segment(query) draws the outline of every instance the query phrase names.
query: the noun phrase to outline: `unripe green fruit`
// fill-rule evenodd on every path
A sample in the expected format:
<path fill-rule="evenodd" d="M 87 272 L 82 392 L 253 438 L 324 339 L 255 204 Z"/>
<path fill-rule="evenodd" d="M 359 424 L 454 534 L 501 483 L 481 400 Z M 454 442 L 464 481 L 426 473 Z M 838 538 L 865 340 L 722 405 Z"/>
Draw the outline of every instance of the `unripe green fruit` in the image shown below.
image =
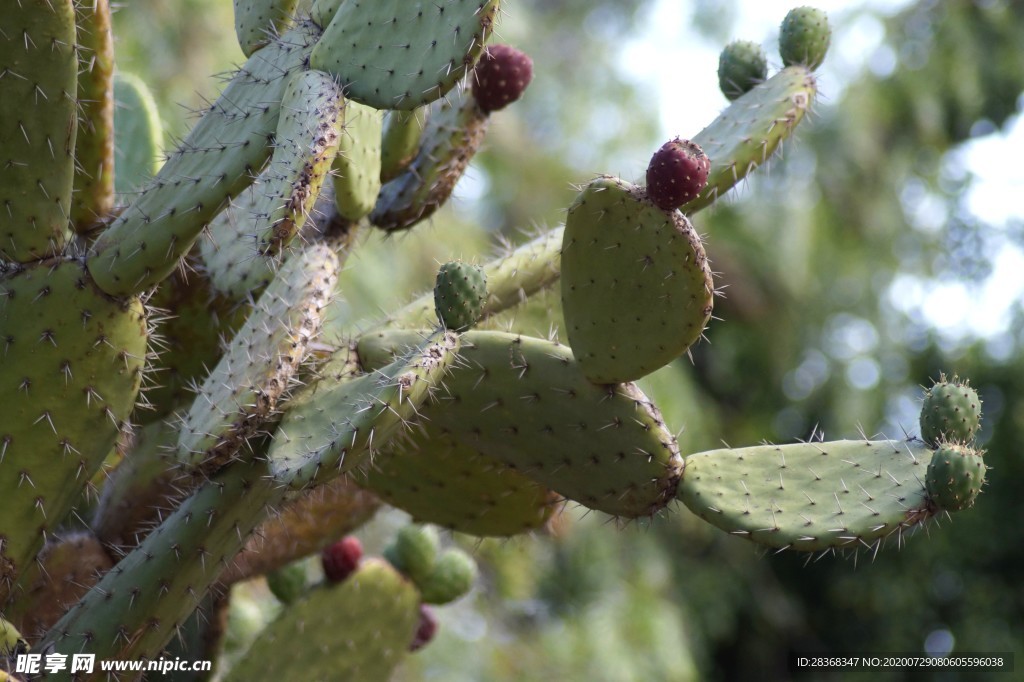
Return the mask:
<path fill-rule="evenodd" d="M 385 552 L 385 556 L 394 566 L 398 570 L 418 584 L 430 574 L 434 568 L 438 553 L 439 541 L 437 532 L 432 526 L 408 525 L 399 531 L 394 542 Z"/>
<path fill-rule="evenodd" d="M 730 101 L 735 100 L 758 84 L 766 80 L 767 76 L 767 60 L 763 49 L 756 43 L 749 41 L 734 41 L 725 47 L 720 55 L 718 71 L 720 89 Z"/>
<path fill-rule="evenodd" d="M 954 444 L 946 444 L 939 448 L 934 454 L 927 471 L 926 486 L 930 501 L 941 510 L 958 511 L 972 506 L 984 482 L 986 467 L 980 452 L 966 446 Z"/>
<path fill-rule="evenodd" d="M 968 443 L 974 438 L 980 426 L 981 414 L 981 402 L 976 391 L 967 384 L 959 384 L 954 376 L 953 382 L 947 382 L 943 376 L 925 395 L 920 418 L 921 438 L 934 447 L 941 442 Z"/>
<path fill-rule="evenodd" d="M 453 261 L 442 266 L 438 272 L 434 292 L 436 314 L 442 325 L 447 329 L 460 332 L 469 330 L 479 320 L 486 297 L 486 277 L 481 267 L 458 261 Z"/>
<path fill-rule="evenodd" d="M 826 13 L 819 9 L 804 6 L 791 10 L 782 22 L 779 43 L 781 57 L 786 67 L 797 64 L 804 65 L 813 70 L 822 64 L 829 47 L 831 32 Z"/>
<path fill-rule="evenodd" d="M 423 581 L 416 581 L 420 588 L 422 596 L 424 602 L 430 604 L 447 604 L 459 598 L 468 593 L 476 579 L 477 573 L 477 567 L 475 561 L 466 553 L 457 549 L 449 549 L 438 558 L 432 571 Z"/>
<path fill-rule="evenodd" d="M 291 604 L 302 596 L 306 590 L 306 569 L 301 563 L 294 563 L 267 574 L 266 578 L 268 586 L 273 595 L 283 604 Z"/>

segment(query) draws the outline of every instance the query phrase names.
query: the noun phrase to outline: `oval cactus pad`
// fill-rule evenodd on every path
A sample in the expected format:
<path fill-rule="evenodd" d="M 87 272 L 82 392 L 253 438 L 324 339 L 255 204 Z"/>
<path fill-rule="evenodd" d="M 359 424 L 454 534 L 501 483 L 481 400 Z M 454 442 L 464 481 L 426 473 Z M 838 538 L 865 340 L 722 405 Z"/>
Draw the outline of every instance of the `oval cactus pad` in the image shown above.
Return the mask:
<path fill-rule="evenodd" d="M 924 483 L 933 452 L 921 441 L 860 441 L 847 440 L 716 450 L 693 455 L 685 459 L 684 475 L 677 496 L 692 511 L 716 527 L 772 548 L 814 551 L 845 547 L 862 547 L 920 523 L 931 516 Z"/>
<path fill-rule="evenodd" d="M 642 189 L 614 177 L 602 176 L 589 183 L 570 208 L 562 242 L 562 298 L 569 342 L 585 376 L 596 383 L 619 383 L 641 378 L 680 356 L 699 339 L 712 312 L 713 285 L 712 276 L 700 238 L 682 213 L 662 211 L 648 201 Z"/>
<path fill-rule="evenodd" d="M 311 56 L 311 67 L 329 72 L 340 79 L 349 98 L 378 109 L 412 109 L 440 98 L 456 85 L 478 58 L 491 31 L 500 4 L 498 0 L 350 0 L 341 5 Z"/>

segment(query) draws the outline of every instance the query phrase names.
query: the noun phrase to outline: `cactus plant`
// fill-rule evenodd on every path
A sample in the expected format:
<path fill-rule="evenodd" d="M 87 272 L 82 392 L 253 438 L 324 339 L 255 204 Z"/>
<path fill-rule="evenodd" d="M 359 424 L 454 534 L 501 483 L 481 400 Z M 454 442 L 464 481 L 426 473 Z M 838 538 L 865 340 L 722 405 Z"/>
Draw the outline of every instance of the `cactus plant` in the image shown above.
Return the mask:
<path fill-rule="evenodd" d="M 220 598 L 231 583 L 267 573 L 288 605 L 225 679 L 385 679 L 402 655 L 432 638 L 437 620 L 420 602 L 445 603 L 465 594 L 476 576 L 475 564 L 457 549 L 437 554 L 434 532 L 404 531 L 392 555 L 412 583 L 382 561 L 353 559 L 354 544 L 330 544 L 372 516 L 381 502 L 358 485 L 419 519 L 480 536 L 517 534 L 548 525 L 566 499 L 625 520 L 655 516 L 677 500 L 717 527 L 769 547 L 816 551 L 883 542 L 937 514 L 970 506 L 980 490 L 986 466 L 969 442 L 976 435 L 980 401 L 965 387 L 931 389 L 922 419 L 923 440 L 836 441 L 684 453 L 657 406 L 634 382 L 679 357 L 704 335 L 716 290 L 705 247 L 691 220 L 767 159 L 810 110 L 827 41 L 806 10 L 784 25 L 784 69 L 765 81 L 744 70 L 731 105 L 692 141 L 707 187 L 692 186 L 663 202 L 666 164 L 653 161 L 648 190 L 605 174 L 583 186 L 564 224 L 484 265 L 443 267 L 436 289 L 370 325 L 330 315 L 337 275 L 358 231 L 411 229 L 425 222 L 447 199 L 485 136 L 490 114 L 520 97 L 533 71 L 529 58 L 510 47 L 487 47 L 499 14 L 499 1 L 236 0 L 236 34 L 248 60 L 158 170 L 159 120 L 140 80 L 112 72 L 109 4 L 24 0 L 9 9 L 0 49 L 0 80 L 0 142 L 12 163 L 0 164 L 0 199 L 5 207 L 0 268 L 0 609 L 18 622 L 0 621 L 0 643 L 58 654 L 89 652 L 104 658 L 156 657 L 202 605 Z M 560 282 L 569 346 L 518 331 L 469 330 Z M 303 574 L 273 572 L 324 549 L 332 582 L 301 597 Z M 110 477 L 96 477 L 104 461 L 119 462 Z M 94 480 L 103 487 L 95 507 L 87 491 Z"/>

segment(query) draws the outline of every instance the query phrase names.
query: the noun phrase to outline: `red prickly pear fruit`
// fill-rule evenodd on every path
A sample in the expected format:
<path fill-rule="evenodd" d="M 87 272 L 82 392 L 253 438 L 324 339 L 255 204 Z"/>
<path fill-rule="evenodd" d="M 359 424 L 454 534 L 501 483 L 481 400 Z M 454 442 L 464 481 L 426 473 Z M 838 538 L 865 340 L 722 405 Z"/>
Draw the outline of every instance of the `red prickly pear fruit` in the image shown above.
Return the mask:
<path fill-rule="evenodd" d="M 409 647 L 409 652 L 414 652 L 426 646 L 435 636 L 439 628 L 439 622 L 436 616 L 430 608 L 425 605 L 420 605 L 420 620 L 412 641 Z"/>
<path fill-rule="evenodd" d="M 327 580 L 332 583 L 339 583 L 343 581 L 357 569 L 363 553 L 362 545 L 358 539 L 352 536 L 348 536 L 325 548 L 321 556 L 324 573 Z"/>
<path fill-rule="evenodd" d="M 472 89 L 474 98 L 482 111 L 488 114 L 503 108 L 520 98 L 533 78 L 533 63 L 528 55 L 508 45 L 496 45 L 487 48 L 481 57 L 474 70 Z"/>
<path fill-rule="evenodd" d="M 652 157 L 646 175 L 648 198 L 660 209 L 670 211 L 678 208 L 695 198 L 707 184 L 711 161 L 697 144 L 677 137 L 664 144 Z"/>

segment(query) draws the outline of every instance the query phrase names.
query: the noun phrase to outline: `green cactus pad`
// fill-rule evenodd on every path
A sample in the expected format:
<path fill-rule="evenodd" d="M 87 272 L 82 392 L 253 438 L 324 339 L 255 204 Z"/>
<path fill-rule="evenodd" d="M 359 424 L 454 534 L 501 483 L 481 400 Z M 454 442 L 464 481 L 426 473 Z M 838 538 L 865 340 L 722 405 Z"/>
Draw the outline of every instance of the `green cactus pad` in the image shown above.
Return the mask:
<path fill-rule="evenodd" d="M 637 387 L 631 384 L 600 386 L 587 381 L 569 348 L 550 341 L 499 332 L 470 331 L 462 335 L 463 343 L 458 362 L 434 402 L 424 407 L 422 415 L 469 447 L 500 460 L 548 488 L 593 509 L 630 518 L 651 515 L 666 505 L 673 495 L 683 465 L 673 436 L 666 430 L 658 410 Z M 361 337 L 358 348 L 360 360 L 367 367 L 379 367 L 418 338 L 417 332 L 388 332 Z"/>
<path fill-rule="evenodd" d="M 113 83 L 114 51 L 109 0 L 92 0 L 75 3 L 77 19 L 77 44 L 80 66 L 78 81 L 78 101 L 81 108 L 75 148 L 75 170 L 71 222 L 77 231 L 88 231 L 109 215 L 114 205 L 114 87 Z"/>
<path fill-rule="evenodd" d="M 310 10 L 311 19 L 320 27 L 325 28 L 330 24 L 337 10 L 345 0 L 313 0 Z"/>
<path fill-rule="evenodd" d="M 381 187 L 380 175 L 383 114 L 379 111 L 350 100 L 345 107 L 345 126 L 342 134 L 339 151 L 333 166 L 333 185 L 337 210 L 342 217 L 352 221 L 358 221 L 370 213 L 374 206 Z"/>
<path fill-rule="evenodd" d="M 489 119 L 480 109 L 469 93 L 461 93 L 457 96 L 436 102 L 430 106 L 426 125 L 422 133 L 417 153 L 407 169 L 383 186 L 370 218 L 375 225 L 390 231 L 406 229 L 429 217 L 446 201 L 482 142 L 485 135 Z"/>
<path fill-rule="evenodd" d="M 225 677 L 226 682 L 248 682 L 252 680 L 300 680 L 312 682 L 386 682 L 406 654 L 419 620 L 419 595 L 414 586 L 383 561 L 369 558 L 344 582 L 311 591 L 305 598 L 293 604 L 265 628 L 248 653 Z"/>
<path fill-rule="evenodd" d="M 340 5 L 310 58 L 311 68 L 327 71 L 340 79 L 348 98 L 378 109 L 412 109 L 441 98 L 459 82 L 479 56 L 492 29 L 500 4 L 499 0 L 350 0 Z"/>
<path fill-rule="evenodd" d="M 138 197 L 122 213 L 94 245 L 89 260 L 90 272 L 100 288 L 116 296 L 145 291 L 165 278 L 178 266 L 179 258 L 189 250 L 203 228 L 231 197 L 250 185 L 270 155 L 270 143 L 277 129 L 282 96 L 292 73 L 304 70 L 306 59 L 320 31 L 312 22 L 301 23 L 248 59 L 217 100 Z"/>
<path fill-rule="evenodd" d="M 768 160 L 784 139 L 790 136 L 810 108 L 817 90 L 816 81 L 808 68 L 801 66 L 795 66 L 784 69 L 737 99 L 717 117 L 714 122 L 691 139 L 704 150 L 711 162 L 708 184 L 700 194 L 680 209 L 690 215 L 711 204 L 754 170 Z"/>
<path fill-rule="evenodd" d="M 612 177 L 602 176 L 589 183 L 570 208 L 564 232 L 562 255 L 562 300 L 569 341 L 586 377 L 597 383 L 619 383 L 641 378 L 685 353 L 701 336 L 712 311 L 714 290 L 710 268 L 699 236 L 682 213 L 661 211 L 647 200 L 642 189 Z"/>
<path fill-rule="evenodd" d="M 935 447 L 941 442 L 970 443 L 980 427 L 981 415 L 981 402 L 975 390 L 969 386 L 969 382 L 960 383 L 955 376 L 950 383 L 944 376 L 926 392 L 920 417 L 920 423 L 922 439 Z"/>
<path fill-rule="evenodd" d="M 298 0 L 234 0 L 235 29 L 242 52 L 248 57 L 289 28 L 294 20 Z"/>
<path fill-rule="evenodd" d="M 478 572 L 475 561 L 462 550 L 452 548 L 444 552 L 438 557 L 431 570 L 426 576 L 414 579 L 421 592 L 424 603 L 442 605 L 455 601 L 469 592 L 476 580 Z"/>
<path fill-rule="evenodd" d="M 329 76 L 321 72 L 307 71 L 294 74 L 285 91 L 271 161 L 255 182 L 213 219 L 208 230 L 208 238 L 201 239 L 199 251 L 205 271 L 217 292 L 235 301 L 244 301 L 257 294 L 273 279 L 278 256 L 297 234 L 312 211 L 323 183 L 335 159 L 341 137 L 343 99 L 340 90 Z"/>
<path fill-rule="evenodd" d="M 125 195 L 139 191 L 160 169 L 163 144 L 163 129 L 156 103 L 147 85 L 136 76 L 119 71 L 114 78 L 115 188 L 116 194 Z"/>
<path fill-rule="evenodd" d="M 486 277 L 481 267 L 459 261 L 453 261 L 442 265 L 437 274 L 434 291 L 435 309 L 439 321 L 443 327 L 459 332 L 466 331 L 475 325 L 479 318 L 487 295 Z"/>
<path fill-rule="evenodd" d="M 389 111 L 385 117 L 382 136 L 380 180 L 385 183 L 393 179 L 406 169 L 416 156 L 424 126 L 426 109 L 410 111 Z"/>
<path fill-rule="evenodd" d="M 478 536 L 511 536 L 543 527 L 557 507 L 560 498 L 497 459 L 481 454 L 428 422 L 417 427 L 406 437 L 396 438 L 374 458 L 372 467 L 355 474 L 357 481 L 380 496 L 386 502 L 409 513 L 417 522 L 437 524 L 455 531 Z"/>
<path fill-rule="evenodd" d="M 102 491 L 90 525 L 97 537 L 106 545 L 112 547 L 137 545 L 137 534 L 144 534 L 153 521 L 154 509 L 171 508 L 180 497 L 176 479 L 182 475 L 173 456 L 178 437 L 177 425 L 163 419 L 158 419 L 138 430 L 133 436 L 130 452 L 110 475 Z"/>
<path fill-rule="evenodd" d="M 834 441 L 715 450 L 687 456 L 678 498 L 693 512 L 716 527 L 768 547 L 810 551 L 849 547 L 866 547 L 895 533 L 899 535 L 931 516 L 924 484 L 925 473 L 933 452 L 919 441 Z"/>
<path fill-rule="evenodd" d="M 165 418 L 195 396 L 194 387 L 203 380 L 220 359 L 224 350 L 224 339 L 232 337 L 244 323 L 251 310 L 251 305 L 240 305 L 237 301 L 213 292 L 210 279 L 187 272 L 176 271 L 161 283 L 148 302 L 156 317 L 162 318 L 159 325 L 158 354 L 151 366 L 156 379 L 152 385 L 144 387 L 142 397 L 148 408 L 137 413 L 136 419 L 143 424 Z"/>
<path fill-rule="evenodd" d="M 237 333 L 218 364 L 205 380 L 189 412 L 183 419 L 176 454 L 183 464 L 208 471 L 221 467 L 255 433 L 275 409 L 279 398 L 289 390 L 293 376 L 306 357 L 308 344 L 319 332 L 323 312 L 333 291 L 339 265 L 337 257 L 327 245 L 315 244 L 293 254 L 285 262 L 272 283 L 261 295 L 247 321 Z"/>
<path fill-rule="evenodd" d="M 984 483 L 986 469 L 981 452 L 964 445 L 954 444 L 948 444 L 938 447 L 927 469 L 926 485 L 929 501 L 939 509 L 947 511 L 959 511 L 972 506 Z"/>
<path fill-rule="evenodd" d="M 121 659 L 156 658 L 218 579 L 223 569 L 244 544 L 253 529 L 283 497 L 285 491 L 269 477 L 265 462 L 255 460 L 250 462 L 237 462 L 208 480 L 129 553 L 56 624 L 47 633 L 40 645 L 40 650 L 68 655 L 86 650 L 101 659 Z"/>
<path fill-rule="evenodd" d="M 767 78 L 767 58 L 762 48 L 756 43 L 749 41 L 735 41 L 726 46 L 720 55 L 718 71 L 719 85 L 722 92 L 730 100 L 734 100 Z"/>
<path fill-rule="evenodd" d="M 414 524 L 410 524 L 400 529 L 396 536 L 387 553 L 387 557 L 394 567 L 402 573 L 408 576 L 419 585 L 421 581 L 429 575 L 433 569 L 439 553 L 439 537 L 437 531 L 433 527 Z"/>
<path fill-rule="evenodd" d="M 826 13 L 820 9 L 805 6 L 791 10 L 782 22 L 779 40 L 780 54 L 786 66 L 803 65 L 813 70 L 819 67 L 824 60 L 830 44 L 831 32 Z"/>
<path fill-rule="evenodd" d="M 14 576 L 36 554 L 45 536 L 61 523 L 109 452 L 132 409 L 141 384 L 148 333 L 143 305 L 136 299 L 114 300 L 96 290 L 80 261 L 43 264 L 0 276 L 0 338 L 4 339 L 0 362 L 0 445 L 0 510 L 4 537 L 0 551 L 0 594 Z"/>
<path fill-rule="evenodd" d="M 295 488 L 325 481 L 358 465 L 372 450 L 384 446 L 390 438 L 415 417 L 431 393 L 443 380 L 456 356 L 460 342 L 455 334 L 439 333 L 428 338 L 421 337 L 405 356 L 373 373 L 337 381 L 324 377 L 294 400 L 275 434 L 269 454 L 273 471 L 279 481 Z"/>
<path fill-rule="evenodd" d="M 79 65 L 76 50 L 75 14 L 72 0 L 22 0 L 6 3 L 0 40 L 0 91 L 0 203 L 3 219 L 0 235 L 0 259 L 27 262 L 60 252 L 72 234 L 69 229 L 77 124 L 77 76 Z"/>

